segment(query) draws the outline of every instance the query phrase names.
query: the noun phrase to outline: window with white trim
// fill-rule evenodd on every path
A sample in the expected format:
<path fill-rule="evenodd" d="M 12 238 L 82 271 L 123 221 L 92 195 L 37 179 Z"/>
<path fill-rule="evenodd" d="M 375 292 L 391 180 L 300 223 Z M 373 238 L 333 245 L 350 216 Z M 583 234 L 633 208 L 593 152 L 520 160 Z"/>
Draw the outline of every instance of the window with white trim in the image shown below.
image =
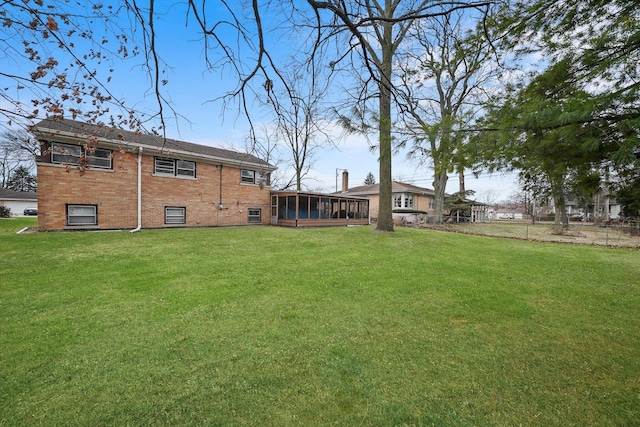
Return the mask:
<path fill-rule="evenodd" d="M 266 173 L 258 171 L 242 169 L 241 172 L 241 183 L 247 183 L 259 185 L 269 185 L 269 175 Z"/>
<path fill-rule="evenodd" d="M 196 166 L 195 162 L 175 159 L 160 157 L 155 157 L 154 162 L 154 174 L 196 178 Z"/>
<path fill-rule="evenodd" d="M 68 226 L 86 226 L 97 225 L 97 205 L 84 205 L 68 204 L 67 207 L 66 217 Z"/>
<path fill-rule="evenodd" d="M 165 224 L 171 225 L 176 224 L 186 224 L 186 207 L 174 207 L 166 206 L 165 209 Z"/>
<path fill-rule="evenodd" d="M 404 200 L 404 207 L 407 208 L 413 208 L 414 206 L 414 199 L 413 195 L 409 194 L 410 195 L 405 195 Z"/>
<path fill-rule="evenodd" d="M 104 169 L 112 169 L 112 150 L 101 148 L 59 143 L 57 142 L 52 142 L 51 147 L 51 162 L 56 163 L 74 165 L 78 164 L 81 157 L 84 157 L 89 160 L 89 167 Z"/>
<path fill-rule="evenodd" d="M 257 208 L 249 208 L 248 211 L 248 223 L 261 223 L 261 209 Z"/>
<path fill-rule="evenodd" d="M 429 210 L 433 210 L 435 207 L 435 198 L 433 197 L 429 197 Z"/>
<path fill-rule="evenodd" d="M 394 195 L 394 208 L 401 208 L 402 206 L 402 195 Z"/>

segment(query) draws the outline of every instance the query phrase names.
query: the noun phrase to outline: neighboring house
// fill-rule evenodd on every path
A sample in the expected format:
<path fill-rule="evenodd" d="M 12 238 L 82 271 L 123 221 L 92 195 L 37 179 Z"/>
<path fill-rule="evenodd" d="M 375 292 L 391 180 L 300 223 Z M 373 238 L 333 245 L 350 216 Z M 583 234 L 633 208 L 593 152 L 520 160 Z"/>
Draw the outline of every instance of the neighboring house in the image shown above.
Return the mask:
<path fill-rule="evenodd" d="M 37 162 L 38 198 L 38 229 L 43 230 L 106 229 L 128 229 L 189 226 L 219 226 L 253 224 L 270 224 L 270 173 L 277 169 L 253 155 L 175 140 L 166 140 L 161 137 L 82 123 L 77 121 L 46 119 L 35 126 L 34 133 L 41 144 L 42 153 Z M 78 163 L 87 164 L 86 168 L 77 169 Z"/>
<path fill-rule="evenodd" d="M 7 189 L 0 189 L 0 206 L 4 206 L 10 209 L 12 216 L 22 216 L 25 209 L 37 209 L 37 193 L 33 192 L 19 192 Z"/>
<path fill-rule="evenodd" d="M 434 213 L 434 200 L 435 194 L 433 190 L 416 186 L 411 184 L 394 181 L 392 183 L 392 202 L 394 211 L 411 210 L 424 211 L 431 215 Z M 350 188 L 348 186 L 348 173 L 343 171 L 342 192 L 334 194 L 341 194 L 347 196 L 354 196 L 367 197 L 369 200 L 369 206 L 370 216 L 374 218 L 378 218 L 379 208 L 379 184 L 367 185 Z M 398 213 L 393 216 L 402 216 L 402 213 Z"/>

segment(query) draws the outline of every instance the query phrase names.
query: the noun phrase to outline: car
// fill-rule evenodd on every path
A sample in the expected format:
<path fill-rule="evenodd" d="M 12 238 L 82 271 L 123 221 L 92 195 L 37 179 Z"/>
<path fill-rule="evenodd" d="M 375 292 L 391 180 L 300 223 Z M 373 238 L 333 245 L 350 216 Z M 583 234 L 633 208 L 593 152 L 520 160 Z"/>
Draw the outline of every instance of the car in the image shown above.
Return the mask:
<path fill-rule="evenodd" d="M 26 216 L 37 216 L 38 214 L 37 208 L 26 208 L 25 210 L 24 208 L 23 214 Z"/>

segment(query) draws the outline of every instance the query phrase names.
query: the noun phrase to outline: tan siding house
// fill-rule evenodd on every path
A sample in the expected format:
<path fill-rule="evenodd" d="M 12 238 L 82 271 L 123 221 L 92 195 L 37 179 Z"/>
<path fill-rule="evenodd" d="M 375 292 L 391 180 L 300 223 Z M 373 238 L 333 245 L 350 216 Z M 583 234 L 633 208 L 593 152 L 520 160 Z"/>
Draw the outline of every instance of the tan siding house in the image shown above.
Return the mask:
<path fill-rule="evenodd" d="M 412 185 L 396 181 L 392 181 L 392 202 L 394 211 L 413 210 L 426 212 L 430 215 L 434 214 L 433 207 L 433 203 L 435 194 L 433 190 Z M 358 196 L 367 197 L 369 200 L 370 218 L 378 218 L 379 206 L 379 184 L 368 185 L 351 188 L 346 188 L 344 177 L 343 179 L 343 191 L 340 193 L 346 196 Z"/>

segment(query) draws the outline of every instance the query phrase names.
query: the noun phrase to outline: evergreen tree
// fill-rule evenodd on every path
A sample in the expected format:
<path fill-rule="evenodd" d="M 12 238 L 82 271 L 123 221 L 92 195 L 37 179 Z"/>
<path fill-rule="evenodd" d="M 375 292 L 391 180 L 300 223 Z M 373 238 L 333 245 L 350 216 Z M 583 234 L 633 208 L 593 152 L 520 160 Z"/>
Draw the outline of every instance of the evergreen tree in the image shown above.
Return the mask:
<path fill-rule="evenodd" d="M 369 172 L 365 179 L 364 184 L 365 185 L 372 185 L 376 184 L 376 181 L 374 175 L 370 172 Z"/>
<path fill-rule="evenodd" d="M 23 166 L 21 166 L 15 169 L 7 182 L 7 188 L 15 191 L 26 192 L 35 192 L 37 189 L 37 181 L 35 176 L 30 173 L 29 169 Z"/>

